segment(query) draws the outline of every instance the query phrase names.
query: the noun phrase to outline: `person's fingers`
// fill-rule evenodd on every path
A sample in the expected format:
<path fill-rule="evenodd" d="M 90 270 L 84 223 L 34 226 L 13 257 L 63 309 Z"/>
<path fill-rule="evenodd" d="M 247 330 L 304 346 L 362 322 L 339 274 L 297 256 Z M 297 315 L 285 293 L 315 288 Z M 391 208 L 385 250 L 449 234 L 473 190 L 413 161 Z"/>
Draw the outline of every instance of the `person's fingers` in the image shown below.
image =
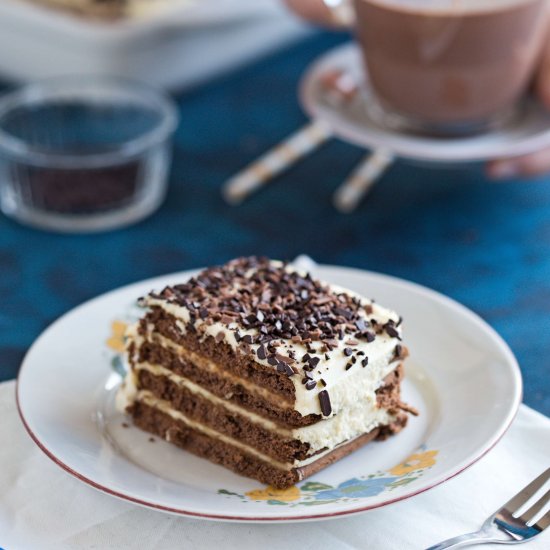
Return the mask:
<path fill-rule="evenodd" d="M 535 90 L 540 100 L 550 109 L 550 43 L 546 49 L 543 55 L 540 67 L 535 80 Z"/>
<path fill-rule="evenodd" d="M 539 175 L 545 173 L 550 172 L 550 149 L 545 149 L 535 153 L 517 158 L 496 160 L 487 164 L 487 173 L 490 178 L 496 180 L 504 180 L 519 177 L 527 177 Z"/>
<path fill-rule="evenodd" d="M 539 175 L 550 171 L 550 149 L 544 149 L 536 153 L 516 158 L 499 159 L 492 161 L 487 164 L 486 171 L 489 178 L 496 180 L 504 180 L 518 177 L 533 176 Z M 543 54 L 539 68 L 534 81 L 534 90 L 540 101 L 550 110 L 550 41 Z"/>
<path fill-rule="evenodd" d="M 310 22 L 326 26 L 335 26 L 335 23 L 333 15 L 331 11 L 322 0 L 284 0 L 288 7 L 298 15 L 304 19 Z"/>

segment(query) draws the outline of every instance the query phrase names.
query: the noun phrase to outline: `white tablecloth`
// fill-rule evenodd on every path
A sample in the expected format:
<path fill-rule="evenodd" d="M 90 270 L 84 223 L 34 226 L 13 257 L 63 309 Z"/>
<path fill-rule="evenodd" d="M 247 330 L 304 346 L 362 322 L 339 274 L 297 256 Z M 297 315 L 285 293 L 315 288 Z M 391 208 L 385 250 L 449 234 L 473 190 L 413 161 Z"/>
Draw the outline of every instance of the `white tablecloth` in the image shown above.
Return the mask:
<path fill-rule="evenodd" d="M 401 503 L 353 517 L 322 522 L 281 525 L 216 523 L 173 516 L 135 506 L 98 492 L 67 474 L 50 461 L 33 443 L 22 426 L 15 405 L 15 383 L 0 384 L 0 547 L 6 550 L 31 549 L 155 549 L 243 549 L 287 550 L 356 549 L 395 550 L 420 549 L 452 536 L 477 529 L 483 520 L 529 481 L 550 465 L 550 420 L 523 405 L 512 427 L 495 449 L 464 473 L 437 488 Z M 525 547 L 530 550 L 550 549 L 550 533 L 545 533 Z"/>

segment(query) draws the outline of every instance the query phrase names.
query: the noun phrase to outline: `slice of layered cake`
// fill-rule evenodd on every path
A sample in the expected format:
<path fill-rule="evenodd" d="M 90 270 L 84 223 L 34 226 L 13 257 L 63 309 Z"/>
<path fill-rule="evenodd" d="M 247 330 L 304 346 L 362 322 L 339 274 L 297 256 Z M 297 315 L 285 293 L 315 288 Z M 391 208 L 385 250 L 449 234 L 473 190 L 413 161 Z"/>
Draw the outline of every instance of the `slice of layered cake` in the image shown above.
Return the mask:
<path fill-rule="evenodd" d="M 402 361 L 408 353 L 401 341 L 401 319 L 394 313 L 347 290 L 320 282 L 282 263 L 254 257 L 237 259 L 220 267 L 208 268 L 188 281 L 142 298 L 146 312 L 142 319 L 128 330 L 126 342 L 129 371 L 117 395 L 117 407 L 131 415 L 137 426 L 199 456 L 277 488 L 286 488 L 340 459 L 375 438 L 382 438 L 400 431 L 407 422 L 407 412 L 416 412 L 400 400 L 400 383 L 403 377 Z"/>

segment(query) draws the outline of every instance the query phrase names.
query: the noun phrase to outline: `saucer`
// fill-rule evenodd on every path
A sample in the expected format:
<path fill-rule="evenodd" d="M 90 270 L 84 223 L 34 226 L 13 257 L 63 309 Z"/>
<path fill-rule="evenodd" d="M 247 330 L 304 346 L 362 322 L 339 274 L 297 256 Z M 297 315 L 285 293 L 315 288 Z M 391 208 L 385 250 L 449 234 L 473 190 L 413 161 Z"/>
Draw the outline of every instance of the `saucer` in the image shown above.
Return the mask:
<path fill-rule="evenodd" d="M 307 70 L 300 85 L 300 97 L 303 107 L 309 116 L 328 124 L 335 136 L 356 145 L 372 149 L 384 149 L 399 157 L 414 160 L 445 163 L 485 161 L 497 158 L 519 156 L 531 153 L 550 146 L 550 114 L 541 103 L 532 98 L 527 99 L 518 114 L 500 128 L 470 137 L 448 138 L 430 137 L 403 132 L 384 124 L 370 113 L 367 104 L 372 101 L 373 91 L 364 73 L 359 49 L 353 44 L 346 44 L 330 51 L 314 62 Z M 323 74 L 335 70 L 345 71 L 361 83 L 361 93 L 347 103 L 335 104 L 321 83 Z"/>

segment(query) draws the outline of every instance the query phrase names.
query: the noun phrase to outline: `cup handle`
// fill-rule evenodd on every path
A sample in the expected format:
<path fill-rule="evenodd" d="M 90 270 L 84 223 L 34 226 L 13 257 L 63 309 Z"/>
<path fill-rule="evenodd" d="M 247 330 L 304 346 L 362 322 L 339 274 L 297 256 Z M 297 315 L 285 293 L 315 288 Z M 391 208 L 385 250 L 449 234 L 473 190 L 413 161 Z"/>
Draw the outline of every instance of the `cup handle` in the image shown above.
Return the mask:
<path fill-rule="evenodd" d="M 355 22 L 355 15 L 351 0 L 323 0 L 324 5 L 328 8 L 332 15 L 335 24 L 341 27 L 349 28 L 353 26 Z"/>

